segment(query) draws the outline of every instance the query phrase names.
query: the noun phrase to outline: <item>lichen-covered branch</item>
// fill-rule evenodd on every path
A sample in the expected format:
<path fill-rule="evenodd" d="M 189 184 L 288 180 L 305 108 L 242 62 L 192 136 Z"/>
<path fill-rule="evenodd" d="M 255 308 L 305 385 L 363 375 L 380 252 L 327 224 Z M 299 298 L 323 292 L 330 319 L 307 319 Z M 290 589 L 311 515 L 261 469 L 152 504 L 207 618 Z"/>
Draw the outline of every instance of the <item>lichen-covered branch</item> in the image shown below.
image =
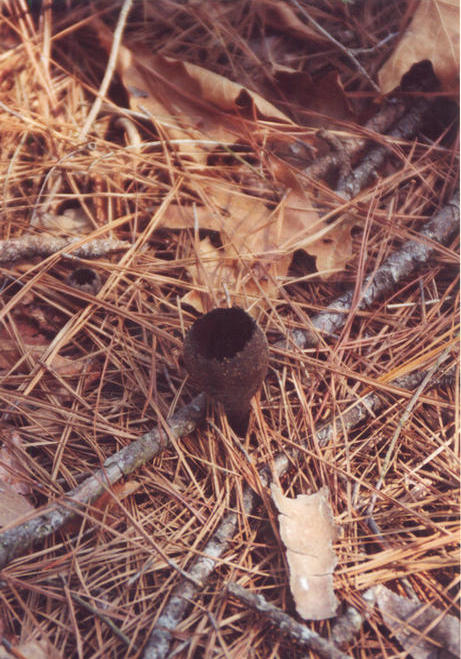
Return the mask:
<path fill-rule="evenodd" d="M 200 394 L 189 404 L 183 407 L 168 420 L 169 433 L 159 426 L 146 433 L 140 438 L 108 458 L 101 469 L 67 494 L 62 502 L 53 503 L 46 507 L 34 518 L 0 533 L 0 569 L 4 568 L 11 560 L 23 554 L 36 542 L 45 539 L 76 515 L 84 511 L 86 506 L 94 501 L 112 485 L 145 463 L 170 444 L 171 438 L 179 438 L 192 432 L 205 415 L 206 399 L 204 394 Z"/>
<path fill-rule="evenodd" d="M 392 292 L 395 288 L 397 283 L 414 272 L 416 268 L 427 261 L 437 248 L 437 243 L 445 245 L 459 229 L 460 214 L 459 203 L 459 192 L 457 191 L 449 202 L 424 225 L 416 238 L 406 241 L 399 250 L 391 254 L 387 260 L 371 275 L 365 278 L 357 306 L 358 310 L 367 309 L 377 300 Z M 313 330 L 295 330 L 289 333 L 288 339 L 301 349 L 317 345 L 318 340 L 314 330 L 324 334 L 334 334 L 343 326 L 346 316 L 350 311 L 356 290 L 351 288 L 311 319 Z M 286 339 L 278 342 L 275 347 L 283 349 L 287 344 Z"/>
<path fill-rule="evenodd" d="M 348 175 L 338 181 L 336 192 L 345 199 L 352 199 L 359 193 L 376 174 L 376 170 L 383 164 L 386 158 L 390 153 L 390 148 L 386 144 L 376 146 L 370 149 L 359 165 L 350 171 Z M 415 136 L 418 132 L 421 126 L 424 116 L 431 104 L 425 98 L 421 99 L 404 114 L 393 129 L 389 132 L 388 137 L 399 139 L 409 139 Z"/>
<path fill-rule="evenodd" d="M 46 257 L 58 252 L 75 243 L 81 242 L 81 238 L 70 239 L 65 237 L 54 236 L 47 233 L 41 233 L 36 235 L 26 234 L 18 238 L 14 238 L 0 241 L 0 264 L 7 263 L 22 259 L 28 259 L 37 256 Z M 72 255 L 82 258 L 100 257 L 112 252 L 121 250 L 125 250 L 131 246 L 129 242 L 109 238 L 103 239 L 94 239 L 75 247 L 72 251 Z"/>
<path fill-rule="evenodd" d="M 345 158 L 350 162 L 351 159 L 364 149 L 369 141 L 366 137 L 357 137 L 343 142 L 341 150 L 332 149 L 330 152 L 317 159 L 304 170 L 304 174 L 313 179 L 323 178 L 331 169 L 343 167 Z M 405 111 L 405 106 L 401 101 L 393 100 L 385 103 L 379 112 L 370 119 L 364 126 L 364 134 L 376 133 L 383 134 L 393 126 L 397 121 L 401 119 Z M 386 153 L 389 153 L 389 149 L 386 149 Z M 411 108 L 407 111 L 412 112 Z"/>

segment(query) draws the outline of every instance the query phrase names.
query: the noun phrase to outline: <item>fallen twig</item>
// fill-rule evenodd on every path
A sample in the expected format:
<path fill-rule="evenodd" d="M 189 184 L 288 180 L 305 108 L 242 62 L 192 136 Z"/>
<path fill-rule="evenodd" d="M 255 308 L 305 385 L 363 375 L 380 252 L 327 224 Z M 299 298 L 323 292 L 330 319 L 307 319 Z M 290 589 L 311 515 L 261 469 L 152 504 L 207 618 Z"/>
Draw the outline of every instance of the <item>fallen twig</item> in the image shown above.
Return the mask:
<path fill-rule="evenodd" d="M 27 234 L 17 238 L 0 241 L 0 264 L 11 262 L 21 259 L 28 259 L 35 256 L 46 257 L 56 253 L 75 243 L 81 243 L 81 238 L 68 239 L 70 238 L 53 236 L 47 233 L 32 235 Z M 124 250 L 130 247 L 130 243 L 123 241 L 110 238 L 104 239 L 95 239 L 79 245 L 72 250 L 72 255 L 82 258 L 100 257 L 112 252 L 120 250 Z"/>
<path fill-rule="evenodd" d="M 98 608 L 92 606 L 75 593 L 69 591 L 69 594 L 72 599 L 82 607 L 89 611 L 92 615 L 97 617 L 103 621 L 111 630 L 126 646 L 130 647 L 131 643 L 130 639 L 117 627 L 110 617 L 101 612 Z"/>
<path fill-rule="evenodd" d="M 244 604 L 264 616 L 271 624 L 276 626 L 279 630 L 298 645 L 314 650 L 321 656 L 333 659 L 350 659 L 350 655 L 345 654 L 336 647 L 335 644 L 323 638 L 317 633 L 305 625 L 300 623 L 286 613 L 267 601 L 262 595 L 251 592 L 236 583 L 228 583 L 226 592 L 235 597 Z"/>
<path fill-rule="evenodd" d="M 332 150 L 323 156 L 317 159 L 303 171 L 305 175 L 314 180 L 324 177 L 330 170 L 337 167 L 341 168 L 345 155 L 349 161 L 366 147 L 370 140 L 369 136 L 363 137 L 356 137 L 352 139 L 345 140 L 341 150 Z M 385 103 L 379 112 L 370 119 L 363 127 L 365 135 L 382 134 L 388 130 L 394 125 L 396 121 L 400 120 L 405 111 L 405 105 L 402 101 L 392 100 Z"/>
<path fill-rule="evenodd" d="M 457 191 L 449 202 L 426 223 L 418 234 L 417 238 L 405 242 L 399 250 L 391 254 L 389 258 L 371 275 L 365 278 L 356 309 L 360 310 L 368 308 L 378 299 L 391 292 L 399 281 L 408 276 L 421 264 L 427 261 L 430 256 L 437 248 L 437 243 L 445 245 L 459 228 L 460 213 L 459 208 L 459 192 Z M 293 330 L 288 335 L 288 342 L 292 342 L 301 349 L 317 345 L 319 340 L 315 331 L 329 335 L 335 334 L 345 322 L 346 314 L 351 311 L 352 302 L 356 293 L 355 289 L 351 288 L 314 317 L 312 319 L 312 330 Z M 282 349 L 287 347 L 287 339 L 283 339 L 273 346 Z"/>
<path fill-rule="evenodd" d="M 351 199 L 355 197 L 376 173 L 377 168 L 381 166 L 390 152 L 390 148 L 387 144 L 376 146 L 369 151 L 360 164 L 355 167 L 344 177 L 340 177 L 336 188 L 336 192 L 345 199 Z M 402 139 L 409 139 L 413 137 L 418 133 L 424 116 L 430 106 L 429 100 L 422 98 L 410 108 L 401 118 L 387 136 L 388 137 Z"/>
<path fill-rule="evenodd" d="M 197 580 L 203 584 L 215 568 L 218 560 L 224 552 L 233 536 L 238 522 L 237 513 L 230 513 L 225 516 L 215 532 L 203 549 L 203 554 L 188 567 L 187 573 L 194 578 L 180 583 L 174 588 L 170 597 L 156 623 L 144 650 L 143 659 L 162 659 L 168 655 L 173 631 L 182 619 L 190 603 L 198 590 Z M 325 446 L 336 436 L 351 429 L 384 406 L 385 402 L 378 394 L 371 392 L 344 412 L 339 419 L 335 418 L 316 431 L 316 443 L 321 447 Z M 275 456 L 273 463 L 273 473 L 266 467 L 259 470 L 258 474 L 262 488 L 267 487 L 274 477 L 281 478 L 295 459 L 301 455 L 303 448 L 287 450 Z M 395 379 L 390 385 L 403 389 L 413 389 L 418 386 L 427 373 L 419 371 Z M 243 490 L 242 503 L 242 512 L 247 516 L 251 514 L 258 499 L 256 493 L 247 485 Z M 306 446 L 312 444 L 312 437 L 306 437 Z"/>
<path fill-rule="evenodd" d="M 36 542 L 48 537 L 76 515 L 84 511 L 86 505 L 94 501 L 112 485 L 145 463 L 164 448 L 168 447 L 172 438 L 179 438 L 192 432 L 204 416 L 206 399 L 204 394 L 199 394 L 192 402 L 182 408 L 169 419 L 165 429 L 159 426 L 146 433 L 140 438 L 108 458 L 104 463 L 103 467 L 67 494 L 63 503 L 53 503 L 43 509 L 37 516 L 0 533 L 0 569 L 4 568 L 11 560 L 23 554 Z"/>

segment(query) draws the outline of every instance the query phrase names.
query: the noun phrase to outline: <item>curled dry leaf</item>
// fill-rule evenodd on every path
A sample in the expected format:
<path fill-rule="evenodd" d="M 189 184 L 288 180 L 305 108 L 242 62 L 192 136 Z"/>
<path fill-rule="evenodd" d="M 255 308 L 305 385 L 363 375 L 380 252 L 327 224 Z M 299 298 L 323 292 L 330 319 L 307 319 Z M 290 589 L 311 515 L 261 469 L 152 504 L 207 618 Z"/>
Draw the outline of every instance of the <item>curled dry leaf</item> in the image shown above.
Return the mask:
<path fill-rule="evenodd" d="M 351 229 L 352 224 L 348 222 L 330 226 L 321 221 L 309 198 L 295 176 L 283 162 L 273 160 L 270 164 L 271 171 L 276 181 L 285 186 L 286 194 L 278 206 L 272 209 L 264 199 L 243 194 L 225 182 L 207 185 L 203 190 L 203 195 L 209 205 L 195 208 L 171 206 L 161 221 L 162 226 L 173 228 L 192 228 L 196 225 L 219 232 L 223 244 L 221 249 L 215 248 L 207 238 L 195 245 L 196 263 L 188 268 L 195 288 L 182 299 L 202 312 L 225 301 L 227 293 L 235 304 L 249 308 L 257 302 L 263 304 L 266 299 L 275 297 L 291 262 L 293 251 L 303 249 L 316 258 L 317 268 L 324 276 L 344 267 L 352 254 Z"/>
<path fill-rule="evenodd" d="M 2 344 L 2 351 L 0 364 L 0 368 L 14 368 L 21 354 L 26 355 L 35 363 L 40 360 L 48 345 L 42 344 L 33 345 L 29 344 L 24 345 L 24 353 L 21 353 L 21 349 L 14 341 L 8 340 L 4 340 Z M 67 357 L 56 355 L 53 360 L 51 367 L 56 374 L 69 377 L 81 375 L 87 365 L 81 360 L 77 361 Z"/>
<path fill-rule="evenodd" d="M 127 90 L 131 108 L 149 114 L 160 133 L 170 140 L 176 140 L 175 145 L 178 151 L 201 164 L 206 164 L 207 154 L 221 144 L 234 144 L 244 131 L 247 137 L 254 141 L 255 137 L 253 121 L 258 118 L 276 121 L 285 125 L 293 125 L 292 121 L 282 112 L 258 94 L 220 75 L 196 65 L 158 54 L 146 54 L 121 46 L 118 51 L 117 69 Z M 109 51 L 112 41 L 112 34 L 101 21 L 94 20 L 101 43 Z M 251 124 L 245 130 L 245 118 L 251 120 Z M 261 138 L 266 133 L 262 129 Z"/>
<path fill-rule="evenodd" d="M 376 600 L 386 625 L 406 651 L 415 659 L 428 659 L 435 656 L 446 657 L 460 657 L 460 649 L 459 618 L 444 613 L 435 607 L 410 600 L 395 593 L 381 584 L 375 588 Z"/>
<path fill-rule="evenodd" d="M 25 516 L 34 511 L 34 508 L 25 496 L 19 493 L 12 484 L 1 482 L 0 485 L 0 527 L 15 523 Z"/>
<path fill-rule="evenodd" d="M 328 488 L 324 487 L 313 495 L 299 495 L 294 499 L 284 497 L 279 487 L 272 485 L 271 491 L 274 502 L 279 512 L 280 535 L 287 548 L 287 559 L 290 571 L 290 586 L 298 614 L 305 619 L 320 620 L 330 618 L 335 615 L 338 604 L 333 588 L 333 573 L 337 560 L 332 544 L 337 539 L 337 529 L 328 500 Z"/>
<path fill-rule="evenodd" d="M 280 90 L 289 98 L 292 104 L 298 106 L 300 114 L 309 116 L 309 127 L 327 128 L 335 125 L 335 120 L 354 120 L 354 115 L 339 74 L 335 70 L 314 79 L 304 71 L 291 71 L 284 67 L 280 70 L 276 69 L 274 77 Z"/>
<path fill-rule="evenodd" d="M 48 343 L 26 344 L 20 346 L 14 341 L 2 338 L 2 334 L 0 331 L 0 339 L 2 347 L 0 354 L 0 374 L 2 370 L 10 372 L 28 372 L 36 363 L 40 361 L 48 347 Z M 94 369 L 87 373 L 89 363 L 88 360 L 75 360 L 69 357 L 59 355 L 55 355 L 52 362 L 47 368 L 56 378 L 67 378 L 78 377 L 84 375 L 85 379 L 84 385 L 85 389 L 92 382 L 98 379 L 98 372 Z M 64 400 L 72 396 L 72 391 L 56 382 L 53 391 Z M 38 339 L 42 336 L 38 334 Z M 42 339 L 47 340 L 43 336 Z"/>
<path fill-rule="evenodd" d="M 457 97 L 459 88 L 459 0 L 422 0 L 417 7 L 412 20 L 395 50 L 379 71 L 378 78 L 381 90 L 385 95 L 399 85 L 402 77 L 413 65 L 424 60 L 429 60 L 432 64 L 435 74 L 439 80 L 444 91 L 450 92 Z"/>

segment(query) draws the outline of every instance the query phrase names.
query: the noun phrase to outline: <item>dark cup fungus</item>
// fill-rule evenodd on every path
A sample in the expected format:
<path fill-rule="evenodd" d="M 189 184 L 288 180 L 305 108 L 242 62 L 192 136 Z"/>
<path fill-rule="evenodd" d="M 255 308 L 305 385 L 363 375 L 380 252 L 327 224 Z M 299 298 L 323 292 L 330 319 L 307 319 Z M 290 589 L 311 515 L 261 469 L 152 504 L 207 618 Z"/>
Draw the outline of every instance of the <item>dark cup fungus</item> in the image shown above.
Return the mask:
<path fill-rule="evenodd" d="M 184 362 L 193 384 L 212 398 L 222 403 L 230 425 L 237 435 L 245 436 L 248 425 L 251 399 L 260 388 L 267 371 L 268 363 L 268 346 L 265 335 L 253 319 L 241 308 L 233 307 L 229 309 L 222 308 L 214 310 L 196 320 L 186 336 L 184 344 Z"/>

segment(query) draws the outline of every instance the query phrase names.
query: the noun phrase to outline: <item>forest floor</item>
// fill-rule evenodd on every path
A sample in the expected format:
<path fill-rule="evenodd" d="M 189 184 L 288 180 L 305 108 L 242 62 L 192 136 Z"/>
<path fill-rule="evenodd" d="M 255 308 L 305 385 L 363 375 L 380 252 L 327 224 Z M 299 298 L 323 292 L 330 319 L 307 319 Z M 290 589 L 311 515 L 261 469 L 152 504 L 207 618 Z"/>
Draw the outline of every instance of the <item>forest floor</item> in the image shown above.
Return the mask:
<path fill-rule="evenodd" d="M 459 656 L 459 333 L 458 178 L 459 172 L 457 10 L 456 2 L 267 0 L 35 2 L 5 0 L 0 11 L 0 188 L 0 438 L 0 657 L 224 657 L 228 658 L 347 657 Z M 254 398 L 246 437 L 236 437 L 220 405 L 204 398 L 188 378 L 182 352 L 184 336 L 200 314 L 229 305 L 243 307 L 265 333 L 269 344 L 269 368 L 260 391 Z M 272 483 L 290 498 L 321 493 L 321 511 L 300 513 L 287 554 Z M 311 553 L 332 557 L 304 620 L 289 579 L 317 588 Z M 292 553 L 307 555 L 307 572 L 294 577 Z"/>

